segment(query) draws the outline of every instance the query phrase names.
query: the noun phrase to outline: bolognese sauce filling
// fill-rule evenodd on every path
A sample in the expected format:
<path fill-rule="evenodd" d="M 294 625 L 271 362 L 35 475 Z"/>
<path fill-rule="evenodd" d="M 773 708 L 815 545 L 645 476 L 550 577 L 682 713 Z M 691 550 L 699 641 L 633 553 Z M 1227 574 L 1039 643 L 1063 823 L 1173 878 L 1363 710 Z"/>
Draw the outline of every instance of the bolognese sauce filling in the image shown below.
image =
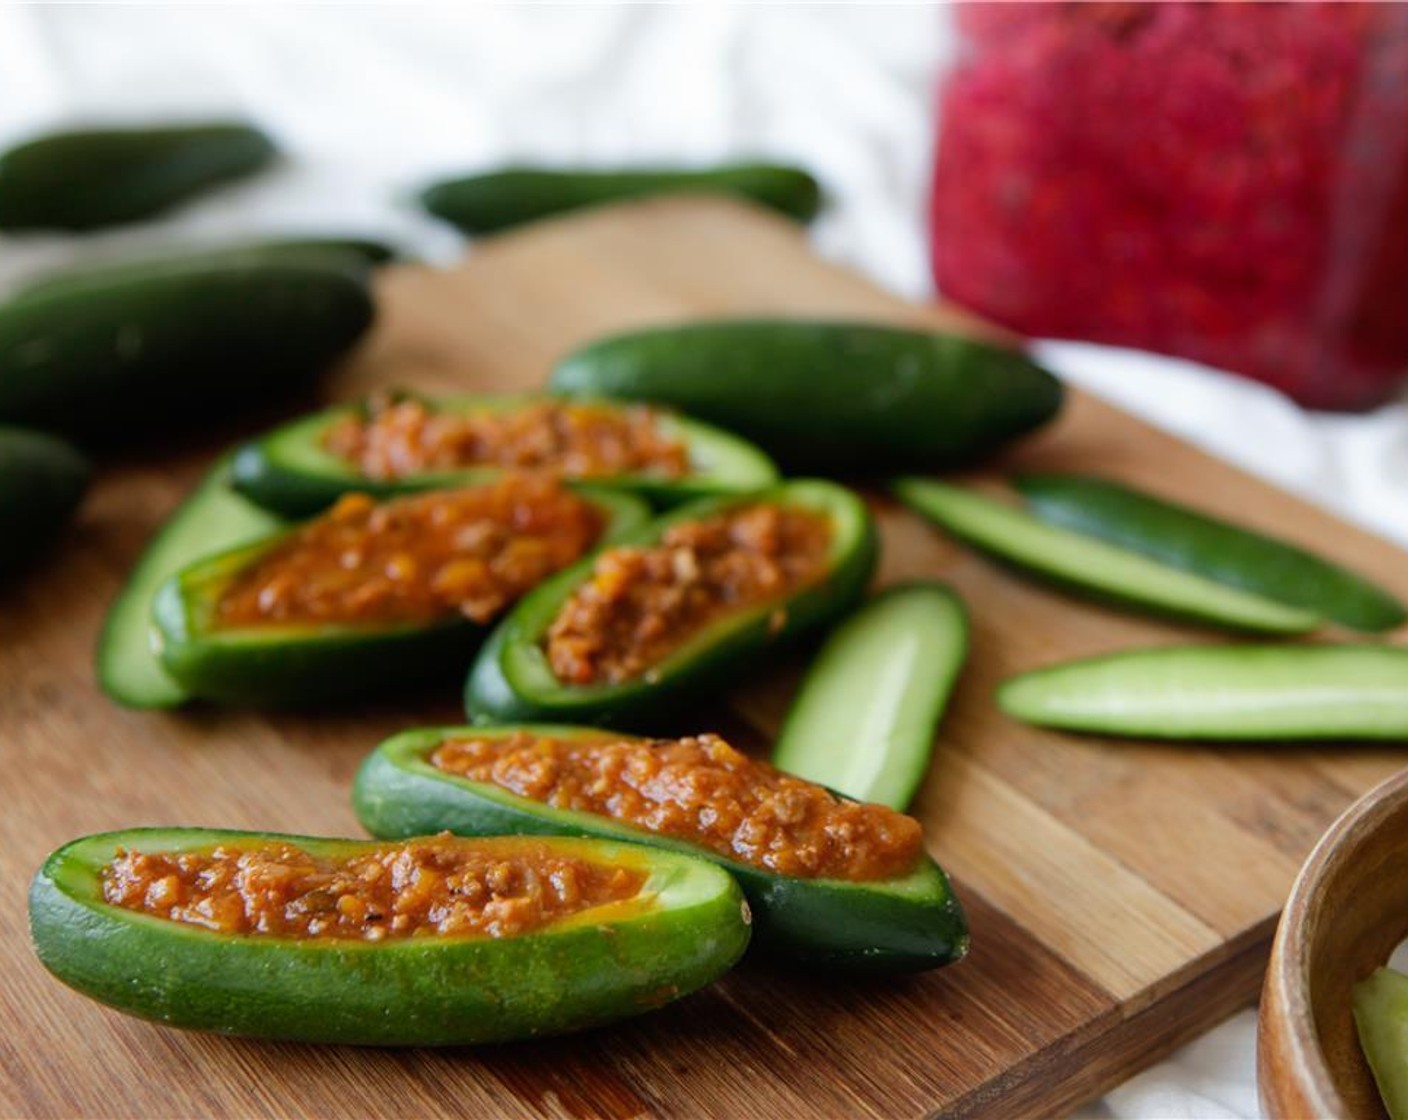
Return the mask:
<path fill-rule="evenodd" d="M 451 491 L 434 492 L 380 502 L 360 493 L 343 496 L 327 513 L 301 527 L 234 578 L 218 599 L 216 625 L 235 628 L 280 623 L 427 622 L 458 614 L 483 624 L 542 580 L 573 563 L 593 547 L 605 525 L 598 508 L 546 476 L 512 474 L 489 485 Z"/>
<path fill-rule="evenodd" d="M 690 472 L 687 446 L 664 431 L 659 411 L 643 406 L 542 401 L 502 410 L 483 409 L 466 413 L 441 411 L 416 397 L 374 396 L 364 409 L 334 424 L 324 436 L 324 447 L 370 479 L 391 480 L 421 473 L 484 467 L 542 470 L 573 478 L 602 478 L 628 474 L 647 474 L 675 479 Z"/>
<path fill-rule="evenodd" d="M 786 598 L 825 575 L 832 536 L 830 521 L 819 513 L 777 504 L 755 504 L 671 526 L 654 546 L 610 548 L 597 559 L 591 576 L 564 603 L 546 633 L 545 651 L 551 670 L 560 681 L 573 685 L 618 684 L 644 675 L 695 634 L 726 615 Z"/>
<path fill-rule="evenodd" d="M 464 737 L 447 740 L 430 753 L 429 762 L 440 770 L 476 782 L 491 784 L 554 808 L 592 813 L 655 833 L 697 843 L 725 857 L 786 876 L 867 881 L 889 878 L 913 871 L 923 851 L 920 823 L 886 806 L 843 800 L 823 787 L 786 774 L 741 753 L 717 735 L 705 735 L 670 741 L 619 740 L 607 733 L 560 739 L 520 730 L 504 737 Z"/>
<path fill-rule="evenodd" d="M 382 845 L 339 856 L 315 854 L 286 843 L 224 844 L 206 851 L 146 852 L 120 850 L 100 874 L 103 898 L 111 905 L 224 934 L 260 935 L 283 938 L 378 941 L 419 936 L 507 938 L 524 935 L 590 908 L 637 898 L 647 877 L 641 870 L 563 855 L 545 844 L 523 840 L 466 841 L 446 835 Z"/>

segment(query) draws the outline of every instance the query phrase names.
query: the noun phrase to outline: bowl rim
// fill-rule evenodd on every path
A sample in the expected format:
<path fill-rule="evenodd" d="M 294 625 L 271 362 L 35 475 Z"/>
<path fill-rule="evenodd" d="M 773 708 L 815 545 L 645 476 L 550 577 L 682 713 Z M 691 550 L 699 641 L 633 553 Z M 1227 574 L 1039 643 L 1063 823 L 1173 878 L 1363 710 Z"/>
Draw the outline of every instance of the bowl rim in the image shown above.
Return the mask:
<path fill-rule="evenodd" d="M 1346 1116 L 1350 1114 L 1319 1040 L 1310 997 L 1310 909 L 1329 871 L 1356 849 L 1388 818 L 1408 807 L 1408 771 L 1407 767 L 1379 783 L 1346 808 L 1321 837 L 1297 875 L 1287 899 L 1272 946 L 1259 1013 L 1257 1052 L 1258 1093 L 1263 1110 L 1271 1117 L 1293 1115 Z M 1288 1111 L 1284 1087 L 1273 1083 L 1293 1078 L 1299 1098 L 1294 1111 Z"/>

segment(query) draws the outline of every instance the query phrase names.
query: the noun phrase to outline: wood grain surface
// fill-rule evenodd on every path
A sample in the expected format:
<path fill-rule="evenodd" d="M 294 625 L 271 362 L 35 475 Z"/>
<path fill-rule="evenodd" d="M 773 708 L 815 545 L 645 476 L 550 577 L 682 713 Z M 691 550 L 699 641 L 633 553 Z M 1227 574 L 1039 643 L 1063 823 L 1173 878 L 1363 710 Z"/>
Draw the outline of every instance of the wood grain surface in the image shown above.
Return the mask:
<path fill-rule="evenodd" d="M 1215 638 L 1197 630 L 1080 604 L 1003 572 L 877 498 L 884 535 L 883 579 L 939 575 L 958 587 L 973 614 L 973 651 L 914 812 L 925 822 L 930 849 L 953 873 L 972 920 L 973 952 L 960 966 L 916 978 L 862 982 L 745 965 L 719 985 L 644 1019 L 573 1038 L 471 1051 L 381 1051 L 258 1043 L 164 1030 L 99 1007 L 50 979 L 31 954 L 25 927 L 25 886 L 47 851 L 78 834 L 135 825 L 182 824 L 357 835 L 346 793 L 357 763 L 380 739 L 399 728 L 459 717 L 457 696 L 335 714 L 274 717 L 203 709 L 171 714 L 126 713 L 100 695 L 90 664 L 102 613 L 148 536 L 219 448 L 215 443 L 106 470 L 69 537 L 40 572 L 0 596 L 0 737 L 6 798 L 0 817 L 0 1114 L 52 1117 L 229 1116 L 1015 1116 L 1059 1113 L 1104 1090 L 1255 998 L 1277 912 L 1300 862 L 1339 810 L 1406 760 L 1395 749 L 1151 746 L 1033 731 L 1000 716 L 990 694 L 1007 674 L 1072 657 L 1143 645 Z M 604 210 L 538 226 L 486 244 L 452 273 L 405 265 L 384 273 L 379 327 L 365 348 L 325 386 L 334 399 L 390 384 L 463 391 L 539 385 L 558 356 L 603 331 L 703 316 L 787 313 L 929 324 L 964 320 L 907 304 L 812 256 L 794 227 L 737 203 L 682 198 Z M 1408 559 L 1399 551 L 1079 393 L 1058 423 L 1011 456 L 1024 467 L 1101 471 L 1316 546 L 1408 595 Z M 775 730 L 797 679 L 794 665 L 719 702 L 718 725 L 754 747 Z"/>

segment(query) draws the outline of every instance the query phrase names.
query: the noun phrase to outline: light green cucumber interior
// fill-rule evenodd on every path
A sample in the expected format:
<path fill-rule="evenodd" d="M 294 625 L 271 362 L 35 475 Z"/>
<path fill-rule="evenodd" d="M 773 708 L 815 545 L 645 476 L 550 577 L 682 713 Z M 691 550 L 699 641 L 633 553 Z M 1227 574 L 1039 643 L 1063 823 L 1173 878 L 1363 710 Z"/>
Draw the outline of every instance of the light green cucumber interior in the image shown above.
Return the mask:
<path fill-rule="evenodd" d="M 776 767 L 859 800 L 905 809 L 928 769 L 936 724 L 967 653 L 967 625 L 964 609 L 953 593 L 940 585 L 922 584 L 888 590 L 852 615 L 832 634 L 810 668 L 788 715 L 771 760 Z"/>
<path fill-rule="evenodd" d="M 1020 675 L 1003 684 L 998 695 L 1001 707 L 1010 714 L 1033 723 L 1070 729 L 1172 738 L 1284 739 L 1327 738 L 1408 739 L 1408 649 L 1368 646 L 1249 646 L 1231 645 L 1143 650 L 1078 661 Z"/>
<path fill-rule="evenodd" d="M 962 488 L 926 479 L 902 479 L 895 490 L 904 502 L 958 537 L 1014 565 L 1092 593 L 1169 613 L 1248 631 L 1289 634 L 1308 632 L 1320 624 L 1319 616 L 1160 563 L 1139 554 L 1042 521 L 1014 507 Z"/>
<path fill-rule="evenodd" d="M 138 707 L 165 707 L 178 705 L 190 697 L 162 666 L 151 616 L 152 601 L 159 587 L 178 571 L 203 558 L 279 530 L 285 523 L 278 517 L 252 504 L 228 487 L 228 460 L 221 460 L 158 532 L 111 606 L 98 647 L 97 670 L 104 689 L 120 702 Z"/>

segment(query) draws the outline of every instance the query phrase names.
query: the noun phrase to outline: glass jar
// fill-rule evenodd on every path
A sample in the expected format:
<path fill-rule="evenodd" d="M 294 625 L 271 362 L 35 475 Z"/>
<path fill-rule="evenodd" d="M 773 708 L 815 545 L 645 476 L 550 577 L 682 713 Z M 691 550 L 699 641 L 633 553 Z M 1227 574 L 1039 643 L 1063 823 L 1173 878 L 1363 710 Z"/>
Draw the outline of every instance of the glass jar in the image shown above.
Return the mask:
<path fill-rule="evenodd" d="M 961 47 L 941 91 L 940 130 L 931 209 L 933 274 L 942 294 L 1026 335 L 1099 341 L 1186 357 L 1269 382 L 1310 407 L 1367 408 L 1391 396 L 1408 375 L 1408 4 L 1264 3 L 959 4 L 956 15 Z"/>

